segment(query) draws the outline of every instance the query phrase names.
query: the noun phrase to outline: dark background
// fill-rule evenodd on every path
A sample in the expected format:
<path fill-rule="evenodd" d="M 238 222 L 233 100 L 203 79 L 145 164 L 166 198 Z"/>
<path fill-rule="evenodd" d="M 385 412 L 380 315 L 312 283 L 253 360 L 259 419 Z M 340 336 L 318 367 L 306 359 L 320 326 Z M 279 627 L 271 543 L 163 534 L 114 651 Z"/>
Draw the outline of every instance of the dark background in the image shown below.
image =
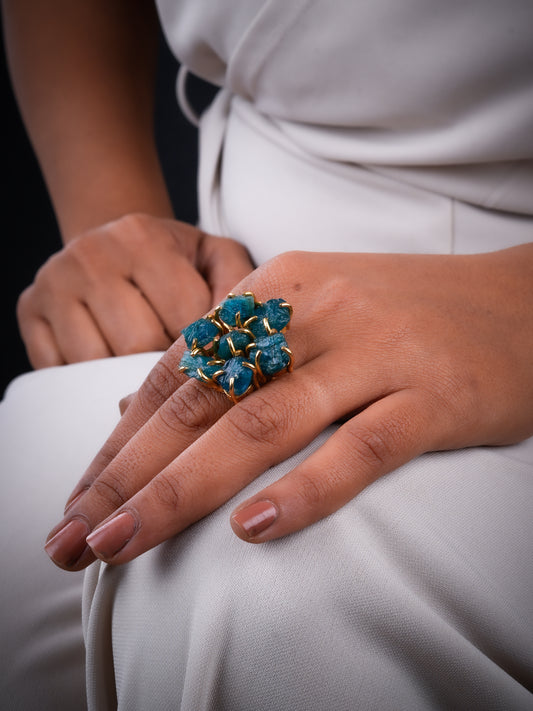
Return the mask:
<path fill-rule="evenodd" d="M 2 355 L 0 381 L 0 396 L 14 377 L 31 369 L 17 327 L 15 311 L 18 294 L 31 283 L 37 270 L 51 254 L 61 248 L 57 224 L 38 165 L 19 114 L 7 71 L 2 31 L 1 64 L 2 113 L 4 120 L 2 158 L 4 181 L 1 206 L 3 226 L 3 256 L 2 261 L 4 297 L 2 301 L 1 328 Z M 156 121 L 156 139 L 164 172 L 178 219 L 194 223 L 197 218 L 196 203 L 197 131 L 183 116 L 176 102 L 175 79 L 179 67 L 160 34 L 155 113 Z M 213 95 L 213 87 L 195 78 L 188 80 L 188 95 L 194 107 L 201 111 L 209 102 Z"/>

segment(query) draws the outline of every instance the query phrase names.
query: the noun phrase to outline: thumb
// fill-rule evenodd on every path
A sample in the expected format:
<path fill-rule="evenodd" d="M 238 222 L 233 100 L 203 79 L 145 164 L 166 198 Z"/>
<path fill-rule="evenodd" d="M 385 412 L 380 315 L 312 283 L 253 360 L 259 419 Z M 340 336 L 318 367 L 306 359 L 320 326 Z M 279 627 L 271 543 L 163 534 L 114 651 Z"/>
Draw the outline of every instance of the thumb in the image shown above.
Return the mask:
<path fill-rule="evenodd" d="M 319 448 L 305 460 L 281 478 L 238 506 L 231 516 L 231 525 L 235 534 L 245 541 L 259 543 L 281 537 L 300 530 L 336 511 L 379 477 L 392 471 L 425 451 L 437 449 L 440 421 L 429 401 L 424 401 L 417 393 L 405 390 L 396 392 L 370 405 L 345 423 Z M 424 428 L 429 430 L 425 439 L 420 435 Z"/>
<path fill-rule="evenodd" d="M 211 290 L 214 306 L 221 302 L 238 282 L 239 282 L 253 270 L 254 266 L 247 251 L 244 246 L 232 239 L 205 235 L 199 251 L 197 268 L 204 277 Z"/>

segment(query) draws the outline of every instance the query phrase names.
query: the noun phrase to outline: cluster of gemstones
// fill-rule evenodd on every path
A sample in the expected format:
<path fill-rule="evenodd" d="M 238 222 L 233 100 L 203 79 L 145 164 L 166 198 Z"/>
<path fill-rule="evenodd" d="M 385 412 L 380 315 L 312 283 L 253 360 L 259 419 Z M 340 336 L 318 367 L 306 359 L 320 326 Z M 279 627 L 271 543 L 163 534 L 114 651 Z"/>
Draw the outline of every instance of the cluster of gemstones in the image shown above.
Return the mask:
<path fill-rule="evenodd" d="M 277 375 L 292 368 L 293 356 L 282 333 L 288 328 L 293 308 L 281 298 L 269 300 L 263 303 L 257 301 L 253 293 L 247 292 L 241 295 L 230 294 L 211 314 L 194 322 L 182 331 L 187 347 L 180 363 L 180 371 L 223 392 L 235 402 L 263 385 Z"/>

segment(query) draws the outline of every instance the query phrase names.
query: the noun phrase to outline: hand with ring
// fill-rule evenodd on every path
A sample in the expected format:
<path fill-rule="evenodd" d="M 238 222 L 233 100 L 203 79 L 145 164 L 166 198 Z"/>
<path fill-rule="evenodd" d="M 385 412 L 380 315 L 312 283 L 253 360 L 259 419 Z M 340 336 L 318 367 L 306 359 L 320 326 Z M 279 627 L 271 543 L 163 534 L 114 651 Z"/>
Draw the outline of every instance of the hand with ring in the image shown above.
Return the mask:
<path fill-rule="evenodd" d="M 191 372 L 189 357 L 209 358 L 220 373 L 232 357 L 255 364 L 258 337 L 241 311 L 234 327 L 252 334 L 217 359 L 225 329 L 216 327 L 209 340 L 201 344 L 198 330 L 178 339 L 155 366 L 139 390 L 131 397 L 123 416 L 70 497 L 63 520 L 51 531 L 46 549 L 58 566 L 77 571 L 98 557 L 112 564 L 124 563 L 168 539 L 216 509 L 270 467 L 302 449 L 330 424 L 340 423 L 331 438 L 279 480 L 237 505 L 229 521 L 236 535 L 248 542 L 259 543 L 291 534 L 336 511 L 370 483 L 424 452 L 517 442 L 532 434 L 533 374 L 530 357 L 533 347 L 533 244 L 477 255 L 442 255 L 349 254 L 293 252 L 281 255 L 260 267 L 231 289 L 237 295 L 253 293 L 252 309 L 278 298 L 293 308 L 290 330 L 271 328 L 270 336 L 283 331 L 294 369 L 257 382 L 243 398 L 227 398 L 216 370 L 208 373 L 214 384 Z M 221 314 L 205 314 L 209 322 Z"/>

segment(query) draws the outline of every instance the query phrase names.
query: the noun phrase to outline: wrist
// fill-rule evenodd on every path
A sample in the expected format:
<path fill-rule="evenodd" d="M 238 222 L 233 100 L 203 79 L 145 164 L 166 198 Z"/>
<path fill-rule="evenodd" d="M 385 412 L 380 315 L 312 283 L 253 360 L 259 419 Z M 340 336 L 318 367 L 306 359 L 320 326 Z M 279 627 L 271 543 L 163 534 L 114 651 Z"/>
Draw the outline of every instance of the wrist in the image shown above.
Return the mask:
<path fill-rule="evenodd" d="M 120 156 L 116 150 L 111 161 L 103 146 L 102 155 L 93 155 L 85 171 L 79 171 L 80 176 L 85 173 L 85 179 L 70 180 L 58 175 L 54 184 L 54 175 L 48 185 L 61 233 L 62 239 L 65 244 L 80 234 L 128 214 L 141 213 L 163 218 L 174 218 L 173 210 L 164 179 L 156 156 L 142 156 L 126 150 Z M 82 158 L 80 165 L 84 164 Z"/>

